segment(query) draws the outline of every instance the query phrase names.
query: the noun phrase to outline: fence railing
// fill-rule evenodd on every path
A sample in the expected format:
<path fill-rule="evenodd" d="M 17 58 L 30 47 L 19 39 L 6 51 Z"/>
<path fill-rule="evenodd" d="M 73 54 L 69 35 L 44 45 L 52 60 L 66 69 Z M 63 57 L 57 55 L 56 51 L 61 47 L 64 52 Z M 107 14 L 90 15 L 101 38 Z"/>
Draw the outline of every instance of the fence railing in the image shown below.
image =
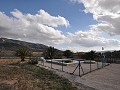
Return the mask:
<path fill-rule="evenodd" d="M 38 65 L 40 65 L 50 68 L 58 70 L 69 73 L 75 75 L 82 76 L 89 73 L 99 69 L 103 68 L 108 65 L 111 64 L 106 62 L 108 62 L 107 59 L 100 59 L 95 61 L 91 60 L 86 60 L 76 59 L 72 60 L 68 59 L 55 59 L 43 60 L 39 58 L 36 58 L 37 61 L 38 59 Z"/>

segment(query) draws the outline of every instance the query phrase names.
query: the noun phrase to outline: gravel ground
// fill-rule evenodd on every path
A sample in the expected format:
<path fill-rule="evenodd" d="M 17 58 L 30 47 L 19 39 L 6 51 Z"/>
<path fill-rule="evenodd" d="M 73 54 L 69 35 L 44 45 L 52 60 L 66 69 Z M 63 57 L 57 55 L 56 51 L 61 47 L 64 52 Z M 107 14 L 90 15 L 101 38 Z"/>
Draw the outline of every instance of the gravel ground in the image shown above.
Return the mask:
<path fill-rule="evenodd" d="M 83 90 L 95 90 L 93 89 L 100 90 L 120 90 L 120 69 L 119 71 L 120 67 L 120 64 L 110 64 L 110 65 L 103 68 L 90 73 L 85 75 L 81 77 L 72 75 L 68 73 L 62 72 L 57 70 L 51 69 L 47 67 L 43 67 L 46 68 L 47 68 L 54 71 L 54 72 L 60 76 L 64 77 L 68 79 L 80 89 Z M 81 84 L 83 87 L 84 88 L 81 88 Z"/>

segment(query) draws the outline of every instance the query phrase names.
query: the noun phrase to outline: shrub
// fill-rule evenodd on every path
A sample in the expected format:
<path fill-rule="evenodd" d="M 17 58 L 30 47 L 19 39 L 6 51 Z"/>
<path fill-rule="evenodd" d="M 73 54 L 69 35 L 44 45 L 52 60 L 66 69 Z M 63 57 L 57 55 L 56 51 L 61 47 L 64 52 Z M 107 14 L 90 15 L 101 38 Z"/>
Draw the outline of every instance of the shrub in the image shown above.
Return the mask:
<path fill-rule="evenodd" d="M 29 64 L 35 65 L 36 64 L 38 64 L 38 60 L 31 60 L 30 59 Z"/>

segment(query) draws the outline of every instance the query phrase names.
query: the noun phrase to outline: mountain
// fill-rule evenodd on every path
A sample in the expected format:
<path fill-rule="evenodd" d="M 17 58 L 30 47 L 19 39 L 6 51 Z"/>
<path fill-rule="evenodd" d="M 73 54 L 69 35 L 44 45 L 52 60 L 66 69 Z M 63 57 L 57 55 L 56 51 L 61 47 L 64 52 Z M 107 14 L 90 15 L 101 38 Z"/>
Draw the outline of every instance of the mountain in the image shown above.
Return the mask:
<path fill-rule="evenodd" d="M 41 44 L 37 44 L 23 41 L 16 40 L 4 38 L 0 38 L 0 49 L 9 50 L 14 51 L 18 49 L 19 48 L 24 48 L 22 47 L 28 48 L 33 51 L 42 52 L 48 48 L 48 46 Z"/>

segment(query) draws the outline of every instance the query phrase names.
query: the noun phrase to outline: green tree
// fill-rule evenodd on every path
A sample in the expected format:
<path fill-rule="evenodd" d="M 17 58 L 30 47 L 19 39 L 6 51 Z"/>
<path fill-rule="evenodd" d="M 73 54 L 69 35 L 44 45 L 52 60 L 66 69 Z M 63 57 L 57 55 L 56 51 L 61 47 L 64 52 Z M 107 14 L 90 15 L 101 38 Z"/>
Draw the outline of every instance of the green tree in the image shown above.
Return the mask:
<path fill-rule="evenodd" d="M 2 53 L 1 55 L 2 51 L 1 49 L 0 52 L 0 58 L 2 57 Z"/>
<path fill-rule="evenodd" d="M 20 49 L 16 50 L 16 56 L 20 57 L 21 59 L 21 61 L 25 61 L 25 57 L 31 56 L 32 54 L 30 50 L 26 48 L 18 48 Z"/>
<path fill-rule="evenodd" d="M 106 58 L 112 58 L 112 53 L 108 51 L 109 52 L 105 52 L 104 54 Z"/>
<path fill-rule="evenodd" d="M 46 51 L 44 53 L 45 58 L 52 59 L 55 57 L 56 53 L 57 53 L 55 48 L 50 46 L 51 47 L 48 47 Z"/>
<path fill-rule="evenodd" d="M 76 53 L 77 57 L 77 58 L 81 58 L 84 59 L 85 52 L 78 52 Z"/>
<path fill-rule="evenodd" d="M 85 57 L 84 55 L 85 59 L 89 59 L 94 60 L 96 57 L 96 52 L 95 51 L 92 51 L 85 53 Z"/>
<path fill-rule="evenodd" d="M 69 50 L 67 50 L 63 52 L 65 57 L 68 58 L 72 58 L 73 56 L 73 52 Z"/>

